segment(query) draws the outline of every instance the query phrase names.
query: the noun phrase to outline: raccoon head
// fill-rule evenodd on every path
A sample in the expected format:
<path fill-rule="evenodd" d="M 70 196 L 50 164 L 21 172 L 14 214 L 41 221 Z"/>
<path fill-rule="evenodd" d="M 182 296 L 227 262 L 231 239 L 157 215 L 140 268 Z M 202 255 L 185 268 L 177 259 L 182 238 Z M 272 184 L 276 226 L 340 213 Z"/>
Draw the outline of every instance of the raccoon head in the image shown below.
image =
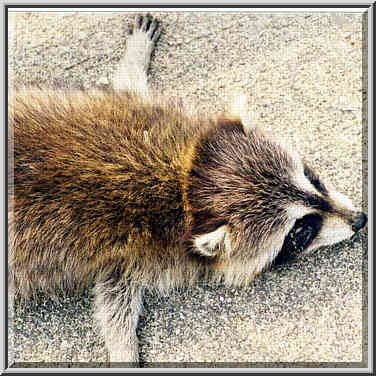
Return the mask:
<path fill-rule="evenodd" d="M 281 249 L 274 262 L 278 264 L 295 258 L 301 254 L 306 254 L 321 247 L 334 244 L 351 237 L 365 226 L 367 222 L 367 215 L 364 213 L 355 209 L 350 199 L 334 189 L 327 183 L 326 185 L 322 182 L 317 174 L 305 163 L 303 163 L 303 175 L 296 177 L 297 185 L 302 187 L 308 193 L 307 197 L 308 199 L 304 209 L 305 212 L 303 216 L 299 212 L 301 208 L 294 214 L 295 208 L 292 206 L 289 213 L 291 218 L 296 218 L 294 225 L 285 238 Z M 320 202 L 315 203 L 315 196 L 319 198 Z"/>
<path fill-rule="evenodd" d="M 272 262 L 279 263 L 293 259 L 302 254 L 310 252 L 320 247 L 336 243 L 350 237 L 364 227 L 368 217 L 354 208 L 350 200 L 323 183 L 315 172 L 294 153 L 267 136 L 259 129 L 243 125 L 242 119 L 220 118 L 215 126 L 201 136 L 195 147 L 187 179 L 186 190 L 187 205 L 190 217 L 189 228 L 185 236 L 187 243 L 195 253 L 220 263 L 226 260 L 237 260 L 238 264 L 251 265 L 255 274 Z"/>

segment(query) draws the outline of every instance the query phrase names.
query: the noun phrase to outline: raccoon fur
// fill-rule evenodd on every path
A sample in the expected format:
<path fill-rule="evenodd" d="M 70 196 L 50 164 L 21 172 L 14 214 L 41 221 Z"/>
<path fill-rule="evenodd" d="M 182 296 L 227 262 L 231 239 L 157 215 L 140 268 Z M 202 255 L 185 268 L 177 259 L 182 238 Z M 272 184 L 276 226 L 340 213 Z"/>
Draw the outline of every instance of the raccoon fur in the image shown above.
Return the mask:
<path fill-rule="evenodd" d="M 160 33 L 159 24 L 149 16 L 136 18 L 133 34 L 129 36 L 127 51 L 114 77 L 114 90 L 92 90 L 88 91 L 29 89 L 18 90 L 9 98 L 9 157 L 12 162 L 9 179 L 9 287 L 12 293 L 27 298 L 39 289 L 49 292 L 60 290 L 73 292 L 95 281 L 95 314 L 112 361 L 138 365 L 138 349 L 136 329 L 145 288 L 165 293 L 172 288 L 192 284 L 199 279 L 236 285 L 246 284 L 270 264 L 284 262 L 323 246 L 335 243 L 350 237 L 366 225 L 367 215 L 356 210 L 348 199 L 323 182 L 313 170 L 294 153 L 253 126 L 238 105 L 230 112 L 217 117 L 188 115 L 179 107 L 154 101 L 148 91 L 146 74 L 151 53 Z"/>

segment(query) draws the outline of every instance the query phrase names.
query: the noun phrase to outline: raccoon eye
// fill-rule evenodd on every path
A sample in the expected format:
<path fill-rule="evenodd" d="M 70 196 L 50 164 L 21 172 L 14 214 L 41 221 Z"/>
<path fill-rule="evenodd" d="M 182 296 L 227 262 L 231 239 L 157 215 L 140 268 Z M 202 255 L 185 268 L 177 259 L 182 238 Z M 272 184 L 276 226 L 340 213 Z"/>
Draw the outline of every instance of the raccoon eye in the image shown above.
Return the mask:
<path fill-rule="evenodd" d="M 309 214 L 299 219 L 297 219 L 293 227 L 286 236 L 284 242 L 280 251 L 274 261 L 274 264 L 277 265 L 293 260 L 298 257 L 301 253 L 311 245 L 313 241 L 321 230 L 323 220 L 321 216 L 317 214 Z"/>
<path fill-rule="evenodd" d="M 319 178 L 314 172 L 311 168 L 306 165 L 304 165 L 304 174 L 315 188 L 321 193 L 325 195 L 329 194 L 326 188 L 322 183 Z"/>

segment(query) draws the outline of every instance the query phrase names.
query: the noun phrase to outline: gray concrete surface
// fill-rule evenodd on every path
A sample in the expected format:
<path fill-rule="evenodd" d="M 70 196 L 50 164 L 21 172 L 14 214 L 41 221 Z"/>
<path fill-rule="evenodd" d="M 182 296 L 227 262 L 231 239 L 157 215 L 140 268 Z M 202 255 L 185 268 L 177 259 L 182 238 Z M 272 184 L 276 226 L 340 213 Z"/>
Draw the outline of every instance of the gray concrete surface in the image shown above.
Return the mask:
<path fill-rule="evenodd" d="M 161 92 L 181 96 L 205 110 L 217 111 L 226 105 L 226 99 L 232 88 L 241 87 L 248 93 L 252 115 L 259 124 L 292 144 L 319 171 L 344 193 L 352 198 L 357 206 L 367 208 L 361 194 L 366 188 L 361 166 L 367 139 L 362 130 L 362 13 L 295 13 L 165 12 L 153 14 L 162 19 L 163 33 L 152 60 L 150 84 Z M 246 288 L 199 285 L 192 290 L 175 291 L 170 297 L 147 296 L 144 313 L 139 328 L 142 360 L 149 366 L 202 367 L 365 367 L 367 363 L 367 339 L 363 330 L 367 326 L 363 310 L 366 303 L 362 273 L 366 271 L 367 235 L 366 231 L 353 240 L 328 248 L 295 263 L 267 271 Z M 20 13 L 10 19 L 9 65 L 11 78 L 21 83 L 63 81 L 70 85 L 89 86 L 107 84 L 114 68 L 125 48 L 123 21 L 134 18 L 128 13 L 50 13 Z M 80 366 L 99 366 L 108 359 L 103 342 L 92 325 L 92 297 L 89 291 L 85 296 L 47 303 L 41 307 L 21 306 L 14 323 L 14 344 L 16 367 Z"/>

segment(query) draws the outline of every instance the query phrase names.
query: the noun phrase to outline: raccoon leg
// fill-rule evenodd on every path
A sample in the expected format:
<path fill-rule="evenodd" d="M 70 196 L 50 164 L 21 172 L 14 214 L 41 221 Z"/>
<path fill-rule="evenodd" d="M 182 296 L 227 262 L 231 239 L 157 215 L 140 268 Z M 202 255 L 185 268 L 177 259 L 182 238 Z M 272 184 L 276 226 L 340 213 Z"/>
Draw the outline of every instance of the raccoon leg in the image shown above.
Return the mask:
<path fill-rule="evenodd" d="M 127 363 L 125 366 L 137 367 L 139 363 L 138 346 L 138 342 L 136 334 L 136 330 L 142 306 L 142 288 L 125 284 L 115 277 L 112 277 L 104 282 L 97 283 L 95 289 L 95 315 L 105 341 L 105 343 L 110 355 L 110 362 L 116 362 Z"/>
<path fill-rule="evenodd" d="M 127 90 L 134 91 L 142 95 L 148 96 L 147 73 L 150 63 L 151 54 L 160 35 L 160 29 L 157 21 L 149 15 L 146 16 L 137 16 L 133 28 L 133 32 L 129 36 L 127 43 L 127 47 L 125 55 L 121 60 L 113 78 L 113 85 L 115 90 Z"/>

